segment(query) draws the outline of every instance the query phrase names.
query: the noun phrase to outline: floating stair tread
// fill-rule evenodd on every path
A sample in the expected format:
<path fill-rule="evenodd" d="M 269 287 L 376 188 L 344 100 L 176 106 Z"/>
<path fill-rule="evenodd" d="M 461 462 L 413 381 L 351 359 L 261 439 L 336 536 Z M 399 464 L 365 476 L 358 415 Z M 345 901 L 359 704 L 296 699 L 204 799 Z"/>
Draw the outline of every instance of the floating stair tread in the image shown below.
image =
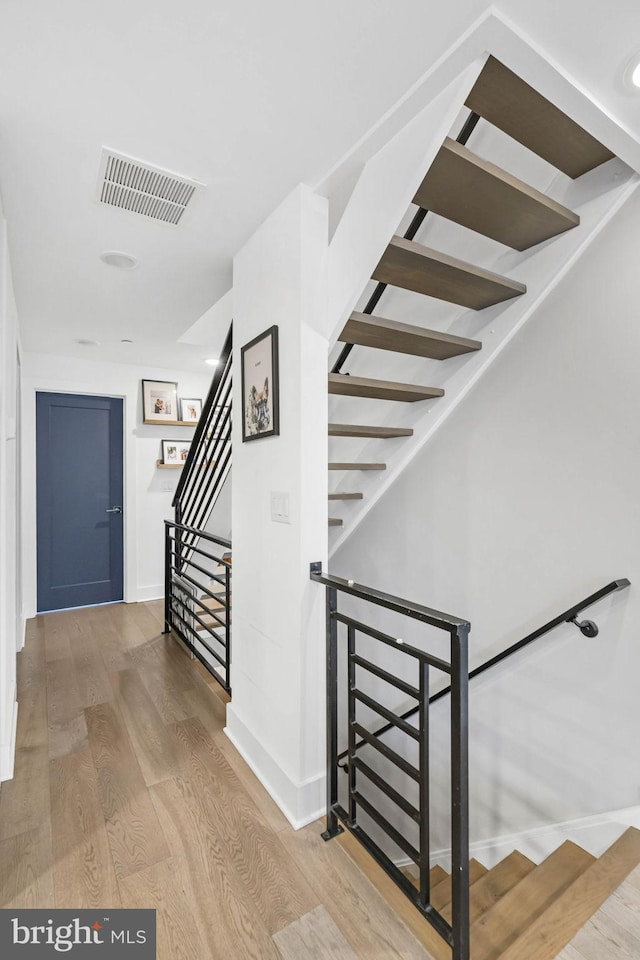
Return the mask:
<path fill-rule="evenodd" d="M 414 432 L 412 428 L 405 428 L 361 425 L 349 424 L 341 424 L 329 423 L 328 436 L 343 437 L 390 438 L 412 436 Z"/>
<path fill-rule="evenodd" d="M 328 520 L 328 525 L 331 526 L 339 526 L 343 525 L 343 521 L 341 518 L 337 518 L 329 517 Z"/>
<path fill-rule="evenodd" d="M 415 402 L 423 400 L 438 398 L 444 395 L 444 390 L 439 388 L 427 387 L 404 383 L 330 373 L 328 380 L 328 392 L 333 395 L 354 396 L 372 399 L 379 399 L 406 402 Z"/>
<path fill-rule="evenodd" d="M 363 499 L 363 492 L 335 492 L 328 495 L 328 500 L 358 500 Z"/>
<path fill-rule="evenodd" d="M 200 601 L 203 605 L 210 609 L 217 610 L 226 610 L 226 605 L 214 598 L 210 597 L 203 597 Z M 224 595 L 224 592 L 219 595 Z"/>
<path fill-rule="evenodd" d="M 505 951 L 521 936 L 523 932 L 541 916 L 573 882 L 595 862 L 595 858 L 570 841 L 566 841 L 533 871 L 517 884 L 493 907 L 471 925 L 472 960 L 504 960 L 509 955 Z M 520 952 L 517 960 L 534 960 L 529 954 Z M 509 960 L 516 960 L 512 953 Z"/>
<path fill-rule="evenodd" d="M 474 883 L 470 889 L 470 922 L 472 923 L 494 906 L 502 897 L 534 869 L 536 864 L 518 851 L 514 851 Z M 452 908 L 450 902 L 442 911 L 444 918 L 450 922 L 452 918 Z"/>
<path fill-rule="evenodd" d="M 526 292 L 525 285 L 401 237 L 394 235 L 372 275 L 374 280 L 386 283 L 473 309 L 478 310 L 519 296 Z"/>
<path fill-rule="evenodd" d="M 467 99 L 466 106 L 569 176 L 574 179 L 613 158 L 614 154 L 579 125 L 495 58 L 490 56 Z"/>
<path fill-rule="evenodd" d="M 480 158 L 461 144 L 447 137 L 412 202 L 419 206 L 517 250 L 522 251 L 579 225 L 581 219 L 575 213 L 493 164 Z"/>
<path fill-rule="evenodd" d="M 331 462 L 327 465 L 329 470 L 356 470 L 360 471 L 379 470 L 386 470 L 386 464 L 382 463 L 367 463 L 347 462 L 345 463 Z"/>
<path fill-rule="evenodd" d="M 342 342 L 434 359 L 442 360 L 481 349 L 482 345 L 479 341 L 455 336 L 384 318 L 353 311 L 338 339 Z"/>
<path fill-rule="evenodd" d="M 440 912 L 451 903 L 452 896 L 451 879 L 448 877 L 431 889 L 430 903 Z M 469 862 L 469 879 L 470 885 L 473 885 L 487 874 L 487 868 L 472 858 Z"/>
<path fill-rule="evenodd" d="M 501 960 L 551 960 L 570 942 L 578 931 L 621 884 L 640 862 L 640 831 L 630 827 L 610 848 L 554 900 L 542 916 L 538 916 L 528 929 L 500 956 Z"/>

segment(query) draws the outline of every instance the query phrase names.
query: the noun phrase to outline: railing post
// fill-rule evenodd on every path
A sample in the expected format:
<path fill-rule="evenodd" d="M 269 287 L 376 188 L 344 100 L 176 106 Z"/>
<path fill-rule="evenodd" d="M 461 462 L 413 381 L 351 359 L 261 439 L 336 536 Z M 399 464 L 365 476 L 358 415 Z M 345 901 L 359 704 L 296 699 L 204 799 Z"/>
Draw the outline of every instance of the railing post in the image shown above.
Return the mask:
<path fill-rule="evenodd" d="M 227 692 L 231 695 L 230 676 L 231 652 L 231 592 L 230 578 L 231 576 L 231 567 L 226 565 L 225 572 L 225 581 L 226 633 L 226 661 L 225 680 Z"/>
<path fill-rule="evenodd" d="M 326 829 L 322 834 L 323 840 L 328 840 L 344 832 L 334 811 L 334 807 L 338 800 L 338 668 L 337 645 L 337 621 L 333 615 L 337 610 L 337 592 L 335 588 L 327 587 L 326 594 L 326 653 L 327 657 L 326 676 L 327 732 L 327 824 Z"/>
<path fill-rule="evenodd" d="M 171 559 L 171 546 L 170 527 L 167 523 L 165 526 L 165 592 L 164 615 L 165 624 L 163 633 L 167 634 L 171 632 L 171 592 L 172 582 Z"/>
<path fill-rule="evenodd" d="M 468 749 L 468 623 L 457 627 L 451 634 L 451 810 L 452 836 L 452 919 L 453 941 L 452 960 L 469 960 L 470 953 L 469 920 L 469 822 Z"/>
<path fill-rule="evenodd" d="M 419 710 L 419 730 L 420 734 L 419 749 L 419 762 L 420 780 L 419 784 L 420 838 L 419 848 L 421 857 L 421 861 L 419 865 L 420 875 L 420 903 L 425 908 L 430 902 L 430 807 L 429 766 L 429 664 L 424 660 L 420 665 L 419 689 L 420 693 Z"/>

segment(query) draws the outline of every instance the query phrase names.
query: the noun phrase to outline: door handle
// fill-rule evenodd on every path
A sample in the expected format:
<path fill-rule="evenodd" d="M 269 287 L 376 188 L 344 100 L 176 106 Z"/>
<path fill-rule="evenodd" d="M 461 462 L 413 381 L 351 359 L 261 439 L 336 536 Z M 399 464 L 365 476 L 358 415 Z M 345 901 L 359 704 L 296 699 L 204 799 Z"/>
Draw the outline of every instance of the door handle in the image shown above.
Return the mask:
<path fill-rule="evenodd" d="M 122 507 L 120 506 L 116 506 L 111 508 L 106 509 L 105 513 L 112 513 L 121 514 L 122 512 Z"/>

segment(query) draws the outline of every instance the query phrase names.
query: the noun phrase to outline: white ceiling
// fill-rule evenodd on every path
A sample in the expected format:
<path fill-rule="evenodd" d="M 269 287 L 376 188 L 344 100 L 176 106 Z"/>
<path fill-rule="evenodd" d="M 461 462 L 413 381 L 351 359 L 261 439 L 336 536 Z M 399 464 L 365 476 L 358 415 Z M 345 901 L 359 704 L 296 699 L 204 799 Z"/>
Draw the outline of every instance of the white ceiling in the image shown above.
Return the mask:
<path fill-rule="evenodd" d="M 0 0 L 0 187 L 8 227 L 15 289 L 24 349 L 150 364 L 199 370 L 208 348 L 177 340 L 230 288 L 233 255 L 274 207 L 300 182 L 314 185 L 488 7 L 482 0 L 467 0 L 439 5 L 419 0 L 171 0 Z M 503 0 L 496 6 L 640 140 L 640 98 L 625 90 L 621 77 L 629 58 L 640 49 L 640 5 L 637 0 L 615 0 L 607 5 L 586 0 Z M 95 191 L 102 145 L 205 183 L 178 229 L 96 204 Z M 104 250 L 123 250 L 139 258 L 137 269 L 123 272 L 106 266 L 98 258 Z M 79 347 L 75 338 L 99 339 L 100 348 Z M 206 335 L 214 348 L 226 331 Z"/>

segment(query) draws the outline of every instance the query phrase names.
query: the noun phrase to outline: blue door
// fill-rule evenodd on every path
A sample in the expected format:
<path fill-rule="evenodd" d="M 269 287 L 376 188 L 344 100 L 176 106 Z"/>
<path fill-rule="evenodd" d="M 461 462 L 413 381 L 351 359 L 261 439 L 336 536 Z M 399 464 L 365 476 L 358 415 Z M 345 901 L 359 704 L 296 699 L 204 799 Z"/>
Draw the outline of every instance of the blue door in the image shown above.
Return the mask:
<path fill-rule="evenodd" d="M 39 612 L 123 600 L 123 399 L 38 392 L 36 396 L 37 488 L 37 587 Z"/>

